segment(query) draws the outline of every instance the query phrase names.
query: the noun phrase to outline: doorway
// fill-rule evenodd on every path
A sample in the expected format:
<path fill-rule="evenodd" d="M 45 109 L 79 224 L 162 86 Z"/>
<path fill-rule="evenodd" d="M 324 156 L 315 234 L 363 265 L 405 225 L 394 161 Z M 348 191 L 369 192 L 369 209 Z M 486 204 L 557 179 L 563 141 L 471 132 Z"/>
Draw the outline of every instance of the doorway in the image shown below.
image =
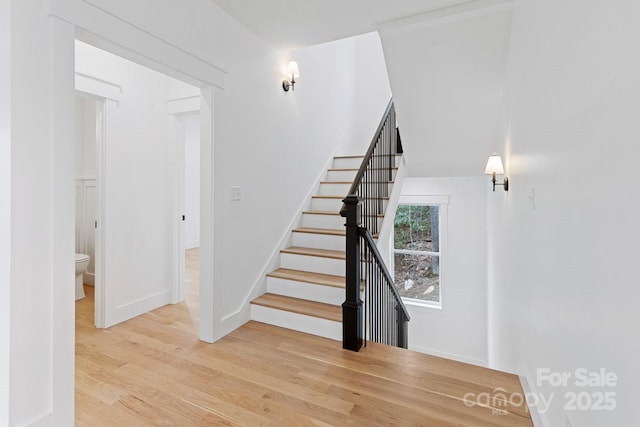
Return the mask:
<path fill-rule="evenodd" d="M 99 217 L 101 210 L 101 196 L 100 177 L 103 171 L 101 154 L 104 143 L 104 109 L 106 100 L 77 90 L 75 100 L 76 109 L 75 122 L 76 175 L 75 184 L 75 248 L 76 254 L 85 254 L 89 256 L 89 262 L 82 277 L 84 286 L 95 286 L 99 282 L 98 288 L 102 286 L 103 277 L 102 272 L 103 237 L 98 231 L 98 223 L 102 223 L 103 219 Z M 94 310 L 94 325 L 101 324 L 102 310 Z M 84 289 L 76 290 L 76 300 L 82 297 Z"/>
<path fill-rule="evenodd" d="M 175 215 L 180 217 L 182 221 L 177 229 L 176 241 L 178 241 L 176 258 L 178 262 L 174 302 L 186 301 L 193 320 L 197 324 L 199 313 L 200 261 L 200 182 L 200 114 L 199 110 L 171 114 L 170 119 L 173 130 L 174 144 L 177 151 L 176 171 L 177 195 L 178 206 Z M 173 108 L 177 111 L 191 110 L 200 104 L 191 102 L 191 103 Z"/>
<path fill-rule="evenodd" d="M 181 218 L 174 215 L 176 193 L 170 190 L 175 184 L 175 170 L 186 169 L 184 164 L 176 166 L 177 157 L 172 155 L 172 138 L 167 114 L 173 99 L 200 99 L 201 90 L 163 74 L 88 44 L 76 41 L 76 86 L 81 85 L 81 91 L 96 97 L 103 96 L 102 132 L 104 139 L 101 150 L 96 150 L 98 156 L 95 184 L 98 199 L 95 226 L 97 236 L 95 250 L 95 325 L 102 328 L 111 326 L 170 303 L 176 303 L 174 288 L 176 246 L 184 246 L 185 241 L 176 241 L 170 230 L 183 227 Z M 199 120 L 186 115 L 184 120 L 190 133 L 185 135 L 191 145 L 211 144 L 200 137 Z M 184 251 L 180 262 L 185 266 Z M 200 292 L 195 292 L 195 298 L 199 298 Z"/>

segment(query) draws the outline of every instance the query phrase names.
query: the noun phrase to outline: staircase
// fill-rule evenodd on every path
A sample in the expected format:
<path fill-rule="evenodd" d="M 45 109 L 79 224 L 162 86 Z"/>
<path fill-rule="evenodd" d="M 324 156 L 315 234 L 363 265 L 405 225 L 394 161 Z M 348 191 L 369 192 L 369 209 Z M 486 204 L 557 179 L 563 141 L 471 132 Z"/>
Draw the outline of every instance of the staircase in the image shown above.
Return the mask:
<path fill-rule="evenodd" d="M 345 234 L 344 219 L 340 215 L 340 209 L 363 160 L 363 156 L 340 156 L 333 159 L 331 168 L 327 171 L 325 179 L 320 184 L 316 195 L 312 196 L 309 210 L 303 211 L 300 227 L 293 229 L 291 235 L 291 246 L 282 250 L 280 254 L 280 268 L 267 274 L 267 293 L 251 301 L 251 316 L 252 320 L 296 330 L 337 340 L 342 340 L 342 304 L 345 300 Z M 401 155 L 396 155 L 396 167 L 399 163 Z M 380 215 L 377 220 L 381 223 L 384 215 Z M 388 185 L 393 186 L 393 180 Z"/>

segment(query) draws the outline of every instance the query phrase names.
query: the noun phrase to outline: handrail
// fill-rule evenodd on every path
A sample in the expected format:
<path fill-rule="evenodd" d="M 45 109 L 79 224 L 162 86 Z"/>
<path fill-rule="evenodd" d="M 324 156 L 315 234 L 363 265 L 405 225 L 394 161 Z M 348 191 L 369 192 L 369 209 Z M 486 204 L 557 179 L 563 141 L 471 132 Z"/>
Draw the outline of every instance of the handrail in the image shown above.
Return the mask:
<path fill-rule="evenodd" d="M 386 120 L 394 106 L 393 99 L 390 99 L 377 129 L 373 137 L 369 147 L 366 153 L 352 184 L 352 185 L 347 194 L 356 194 L 359 186 L 366 171 L 368 163 L 373 155 L 381 133 L 386 123 Z M 342 216 L 346 209 L 345 205 L 343 204 L 340 212 Z"/>
<path fill-rule="evenodd" d="M 384 344 L 408 348 L 408 323 L 410 317 L 402 299 L 395 288 L 394 282 L 368 229 L 361 224 L 361 199 L 353 193 L 343 200 L 346 207 L 346 296 L 343 307 L 343 348 L 358 352 L 367 339 Z M 362 301 L 360 284 L 365 283 L 365 299 Z"/>
<path fill-rule="evenodd" d="M 389 187 L 392 183 L 397 154 L 402 153 L 393 100 L 390 100 L 383 116 L 341 209 L 340 213 L 346 220 L 346 297 L 343 306 L 343 348 L 355 351 L 359 350 L 368 337 L 374 341 L 406 348 L 407 342 L 409 314 L 396 288 L 393 280 L 373 239 L 378 232 L 390 193 Z M 365 283 L 365 292 L 367 296 L 363 304 L 361 297 L 361 278 Z"/>
<path fill-rule="evenodd" d="M 362 198 L 362 216 L 364 224 L 370 231 L 373 236 L 377 236 L 382 218 L 390 195 L 390 186 L 393 182 L 393 177 L 396 170 L 396 155 L 403 153 L 396 124 L 396 117 L 394 104 L 392 99 L 388 105 L 365 156 L 357 172 L 348 194 L 356 194 Z M 344 203 L 339 213 L 344 217 L 346 210 Z"/>
<path fill-rule="evenodd" d="M 359 228 L 358 232 L 364 239 L 367 243 L 375 260 L 388 282 L 389 283 L 393 284 L 394 280 L 388 270 L 373 238 L 368 229 L 364 228 Z M 395 286 L 389 286 L 395 298 L 399 303 L 399 305 L 407 321 L 410 320 L 410 316 L 404 303 L 400 295 Z"/>

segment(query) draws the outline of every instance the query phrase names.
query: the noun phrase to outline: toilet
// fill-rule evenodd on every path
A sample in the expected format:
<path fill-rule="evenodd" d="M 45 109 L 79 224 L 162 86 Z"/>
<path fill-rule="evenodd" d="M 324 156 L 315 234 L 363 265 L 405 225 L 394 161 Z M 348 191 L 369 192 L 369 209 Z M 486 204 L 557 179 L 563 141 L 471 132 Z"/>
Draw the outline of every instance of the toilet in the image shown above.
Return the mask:
<path fill-rule="evenodd" d="M 85 254 L 80 254 L 76 253 L 75 257 L 76 257 L 75 269 L 76 279 L 76 301 L 85 297 L 83 285 L 83 276 L 89 264 L 90 260 L 90 256 Z"/>

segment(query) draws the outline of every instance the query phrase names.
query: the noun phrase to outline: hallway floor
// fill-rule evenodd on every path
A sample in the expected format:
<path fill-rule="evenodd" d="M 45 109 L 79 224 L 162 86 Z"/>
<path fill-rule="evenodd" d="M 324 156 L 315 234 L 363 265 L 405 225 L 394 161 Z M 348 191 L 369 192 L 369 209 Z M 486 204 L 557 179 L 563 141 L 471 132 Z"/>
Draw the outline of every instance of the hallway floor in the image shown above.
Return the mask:
<path fill-rule="evenodd" d="M 93 328 L 93 287 L 85 286 L 87 297 L 76 303 L 76 426 L 199 426 L 222 425 L 255 426 L 401 425 L 450 426 L 532 426 L 531 420 L 525 406 L 493 396 L 497 388 L 504 388 L 503 395 L 522 394 L 517 376 L 383 345 L 371 344 L 359 354 L 343 350 L 339 342 L 256 322 L 249 322 L 215 344 L 202 343 L 197 336 L 197 289 L 186 289 L 186 302 L 166 306 L 105 330 Z M 493 399 L 481 399 L 483 393 L 489 393 Z M 198 271 L 186 274 L 193 281 Z"/>

